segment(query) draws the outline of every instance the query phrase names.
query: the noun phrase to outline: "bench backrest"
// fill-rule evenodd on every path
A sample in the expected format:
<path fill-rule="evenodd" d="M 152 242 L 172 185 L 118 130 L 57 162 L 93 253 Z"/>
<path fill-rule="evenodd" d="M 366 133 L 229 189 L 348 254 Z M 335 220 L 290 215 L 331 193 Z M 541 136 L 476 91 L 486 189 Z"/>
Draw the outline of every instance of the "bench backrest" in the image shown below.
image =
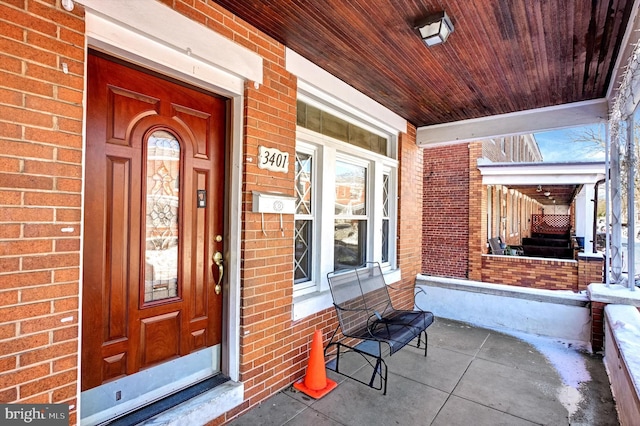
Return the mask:
<path fill-rule="evenodd" d="M 369 322 L 377 315 L 384 316 L 388 311 L 393 309 L 387 288 L 379 264 L 375 263 L 367 263 L 365 266 L 344 272 L 336 272 L 328 274 L 328 279 L 335 307 L 343 334 L 348 335 L 358 334 L 362 329 L 366 328 Z"/>

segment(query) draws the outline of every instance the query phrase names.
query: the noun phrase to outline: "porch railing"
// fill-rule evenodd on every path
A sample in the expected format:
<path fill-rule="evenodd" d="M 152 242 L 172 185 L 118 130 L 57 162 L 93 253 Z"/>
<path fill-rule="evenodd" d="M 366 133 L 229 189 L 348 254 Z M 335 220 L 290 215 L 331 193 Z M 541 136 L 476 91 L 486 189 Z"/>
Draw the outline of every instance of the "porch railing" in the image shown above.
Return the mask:
<path fill-rule="evenodd" d="M 544 214 L 532 214 L 532 232 L 537 233 L 554 234 L 563 235 L 568 234 L 571 228 L 571 219 L 570 215 Z"/>

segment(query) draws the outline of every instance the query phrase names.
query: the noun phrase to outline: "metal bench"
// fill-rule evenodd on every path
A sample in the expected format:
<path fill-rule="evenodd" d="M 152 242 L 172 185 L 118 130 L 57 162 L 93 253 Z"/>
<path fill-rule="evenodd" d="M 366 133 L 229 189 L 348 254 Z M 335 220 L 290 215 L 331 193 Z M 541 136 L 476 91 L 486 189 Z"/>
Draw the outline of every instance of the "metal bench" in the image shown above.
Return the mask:
<path fill-rule="evenodd" d="M 398 310 L 393 308 L 385 281 L 378 263 L 367 263 L 365 266 L 347 271 L 336 271 L 327 275 L 339 323 L 325 349 L 326 356 L 332 346 L 336 346 L 334 365 L 334 371 L 375 389 L 382 390 L 386 396 L 387 388 L 387 365 L 383 358 L 385 348 L 392 355 L 417 338 L 417 342 L 414 346 L 420 349 L 424 337 L 424 356 L 427 356 L 427 337 L 426 329 L 435 321 L 432 312 L 417 310 Z M 371 378 L 366 382 L 340 370 L 340 357 L 343 350 L 360 354 L 372 368 Z"/>

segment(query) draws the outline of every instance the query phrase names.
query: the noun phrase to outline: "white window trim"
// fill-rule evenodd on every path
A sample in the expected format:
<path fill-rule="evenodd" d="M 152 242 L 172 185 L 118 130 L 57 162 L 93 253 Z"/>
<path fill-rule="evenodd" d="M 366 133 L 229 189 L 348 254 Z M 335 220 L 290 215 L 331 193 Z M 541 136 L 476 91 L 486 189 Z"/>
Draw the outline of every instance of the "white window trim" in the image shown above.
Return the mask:
<path fill-rule="evenodd" d="M 312 219 L 312 259 L 315 255 L 315 240 L 319 234 L 318 232 L 319 226 L 319 217 L 320 209 L 316 200 L 316 193 L 321 186 L 317 183 L 321 180 L 318 178 L 321 168 L 317 163 L 321 160 L 322 146 L 315 145 L 301 142 L 298 142 L 296 146 L 296 156 L 298 152 L 310 155 L 312 159 L 311 166 L 311 215 L 295 215 L 293 220 L 306 220 L 305 216 L 310 216 Z M 311 280 L 299 283 L 294 283 L 294 292 L 297 294 L 303 294 L 315 290 L 319 269 L 315 262 L 312 261 Z"/>
<path fill-rule="evenodd" d="M 381 206 L 382 196 L 382 176 L 384 172 L 390 176 L 389 190 L 390 228 L 389 233 L 390 261 L 382 266 L 387 285 L 401 280 L 401 271 L 396 267 L 397 251 L 396 243 L 397 231 L 397 178 L 399 162 L 395 159 L 343 142 L 298 126 L 296 150 L 305 153 L 314 152 L 315 192 L 314 199 L 331 200 L 335 199 L 335 171 L 329 169 L 334 167 L 336 161 L 342 161 L 367 167 L 367 183 L 368 187 L 367 202 L 367 259 L 381 262 L 381 245 L 382 211 L 377 211 L 374 206 Z M 294 288 L 293 320 L 297 320 L 331 307 L 332 301 L 326 276 L 334 267 L 334 244 L 323 244 L 320 238 L 330 229 L 333 236 L 334 221 L 336 217 L 333 203 L 311 203 L 316 206 L 313 233 L 313 277 L 314 285 L 299 289 Z M 385 135 L 391 139 L 393 135 Z"/>

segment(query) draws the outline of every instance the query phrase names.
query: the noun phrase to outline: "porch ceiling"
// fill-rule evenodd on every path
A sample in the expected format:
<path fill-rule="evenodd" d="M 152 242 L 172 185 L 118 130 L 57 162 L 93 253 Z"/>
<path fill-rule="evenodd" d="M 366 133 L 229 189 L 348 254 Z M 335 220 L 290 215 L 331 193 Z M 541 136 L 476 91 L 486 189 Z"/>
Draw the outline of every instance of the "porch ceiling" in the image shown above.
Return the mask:
<path fill-rule="evenodd" d="M 542 186 L 542 191 L 538 191 L 536 186 L 531 186 L 515 185 L 509 187 L 535 200 L 543 205 L 570 205 L 574 198 L 580 190 L 581 185 L 548 185 Z M 544 195 L 546 192 L 550 192 L 549 196 Z"/>
<path fill-rule="evenodd" d="M 543 2 L 524 0 L 504 0 L 489 2 L 485 0 L 346 0 L 322 2 L 295 0 L 246 1 L 242 0 L 214 0 L 219 4 L 420 128 L 426 131 L 446 123 L 468 123 L 478 119 L 564 105 L 605 99 L 616 78 L 616 61 L 627 45 L 624 33 L 636 14 L 631 0 L 551 0 Z M 428 14 L 445 9 L 454 23 L 455 31 L 444 44 L 427 49 L 413 28 L 415 22 Z M 561 121 L 553 110 L 545 118 L 550 124 L 543 128 L 572 126 L 570 115 Z M 593 104 L 587 102 L 587 111 L 574 113 L 588 115 L 587 120 L 606 113 L 606 102 L 597 104 L 593 113 Z M 500 120 L 489 124 L 497 128 L 511 122 L 510 133 L 529 131 L 524 122 L 521 129 L 509 120 Z M 460 141 L 464 137 L 442 135 L 430 142 L 446 142 L 447 138 Z M 539 124 L 540 120 L 530 116 L 525 122 Z"/>
<path fill-rule="evenodd" d="M 479 161 L 478 168 L 482 176 L 482 182 L 486 185 L 503 185 L 526 195 L 544 205 L 570 205 L 582 185 L 593 185 L 605 178 L 605 163 L 600 161 L 567 163 L 568 162 L 552 163 L 537 162 L 533 163 L 494 163 Z"/>

